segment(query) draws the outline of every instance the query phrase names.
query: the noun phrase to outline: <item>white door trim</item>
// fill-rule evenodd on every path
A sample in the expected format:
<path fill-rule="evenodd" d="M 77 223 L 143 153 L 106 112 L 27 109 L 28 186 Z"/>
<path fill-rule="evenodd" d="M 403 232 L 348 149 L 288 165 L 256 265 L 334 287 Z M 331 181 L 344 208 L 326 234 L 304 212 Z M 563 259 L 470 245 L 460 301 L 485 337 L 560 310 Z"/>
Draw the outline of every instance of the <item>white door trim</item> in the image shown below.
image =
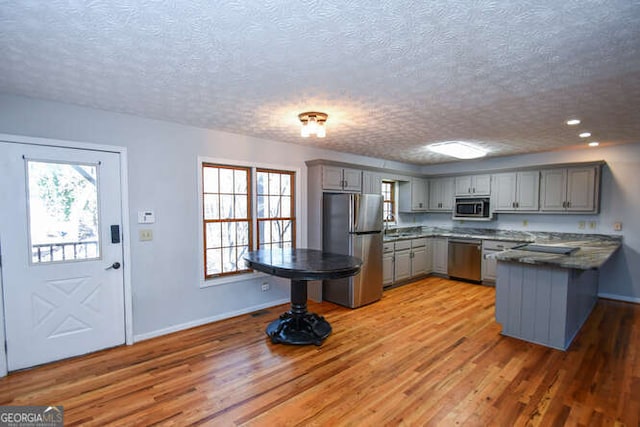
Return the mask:
<path fill-rule="evenodd" d="M 121 199 L 122 213 L 123 259 L 125 268 L 123 268 L 124 284 L 125 340 L 126 344 L 130 345 L 134 343 L 131 278 L 131 257 L 129 211 L 128 201 L 127 148 L 125 147 L 53 139 L 6 134 L 0 133 L 0 141 L 27 144 L 79 149 L 117 153 L 120 155 Z M 6 376 L 8 372 L 6 349 L 4 344 L 6 340 L 4 315 L 0 315 L 0 377 Z M 4 307 L 2 283 L 0 275 L 0 310 Z"/>

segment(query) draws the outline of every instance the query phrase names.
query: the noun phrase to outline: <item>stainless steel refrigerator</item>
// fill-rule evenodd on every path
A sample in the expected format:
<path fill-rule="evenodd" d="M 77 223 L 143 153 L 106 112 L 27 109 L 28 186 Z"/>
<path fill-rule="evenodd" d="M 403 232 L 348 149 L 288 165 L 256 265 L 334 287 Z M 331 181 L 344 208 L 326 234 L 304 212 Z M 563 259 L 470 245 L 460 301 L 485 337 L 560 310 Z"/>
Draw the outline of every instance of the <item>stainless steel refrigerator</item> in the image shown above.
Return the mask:
<path fill-rule="evenodd" d="M 378 300 L 382 297 L 382 230 L 383 226 L 382 215 L 383 200 L 381 195 L 369 194 L 339 194 L 325 193 L 323 197 L 323 251 L 328 252 L 355 256 L 362 259 L 363 263 L 360 273 L 355 276 L 343 279 L 327 280 L 323 281 L 323 299 L 342 305 L 353 308 L 362 306 Z"/>

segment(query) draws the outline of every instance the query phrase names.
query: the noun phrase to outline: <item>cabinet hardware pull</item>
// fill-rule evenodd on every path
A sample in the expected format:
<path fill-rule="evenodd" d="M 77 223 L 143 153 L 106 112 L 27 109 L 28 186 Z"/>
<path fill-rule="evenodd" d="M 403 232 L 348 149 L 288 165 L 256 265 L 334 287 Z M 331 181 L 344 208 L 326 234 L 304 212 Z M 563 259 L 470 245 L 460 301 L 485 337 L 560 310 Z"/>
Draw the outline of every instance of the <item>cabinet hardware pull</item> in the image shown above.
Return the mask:
<path fill-rule="evenodd" d="M 471 187 L 468 188 L 468 193 L 471 193 Z"/>
<path fill-rule="evenodd" d="M 567 208 L 571 207 L 571 201 L 568 201 L 567 204 Z"/>

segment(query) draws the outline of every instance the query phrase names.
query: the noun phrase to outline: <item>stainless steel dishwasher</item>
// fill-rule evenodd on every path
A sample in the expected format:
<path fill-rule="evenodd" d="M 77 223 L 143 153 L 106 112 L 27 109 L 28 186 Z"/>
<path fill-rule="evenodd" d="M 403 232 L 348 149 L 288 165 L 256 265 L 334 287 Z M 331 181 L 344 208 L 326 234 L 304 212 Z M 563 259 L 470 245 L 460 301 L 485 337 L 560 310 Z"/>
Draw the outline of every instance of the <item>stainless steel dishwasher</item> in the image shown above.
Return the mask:
<path fill-rule="evenodd" d="M 473 281 L 481 282 L 482 246 L 480 240 L 464 239 L 449 239 L 448 250 L 448 274 L 450 277 Z"/>

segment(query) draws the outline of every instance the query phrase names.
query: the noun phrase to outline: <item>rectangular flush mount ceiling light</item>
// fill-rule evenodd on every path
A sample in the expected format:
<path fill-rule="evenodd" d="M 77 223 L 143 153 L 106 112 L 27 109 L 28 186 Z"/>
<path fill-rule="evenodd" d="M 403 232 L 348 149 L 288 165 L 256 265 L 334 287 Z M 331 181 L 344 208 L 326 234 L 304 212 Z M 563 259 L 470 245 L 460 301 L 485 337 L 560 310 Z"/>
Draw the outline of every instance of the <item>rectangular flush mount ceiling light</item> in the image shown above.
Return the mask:
<path fill-rule="evenodd" d="M 486 151 L 469 143 L 460 141 L 448 141 L 432 144 L 427 146 L 428 149 L 437 153 L 450 156 L 461 159 L 470 159 L 482 157 L 486 155 Z"/>

